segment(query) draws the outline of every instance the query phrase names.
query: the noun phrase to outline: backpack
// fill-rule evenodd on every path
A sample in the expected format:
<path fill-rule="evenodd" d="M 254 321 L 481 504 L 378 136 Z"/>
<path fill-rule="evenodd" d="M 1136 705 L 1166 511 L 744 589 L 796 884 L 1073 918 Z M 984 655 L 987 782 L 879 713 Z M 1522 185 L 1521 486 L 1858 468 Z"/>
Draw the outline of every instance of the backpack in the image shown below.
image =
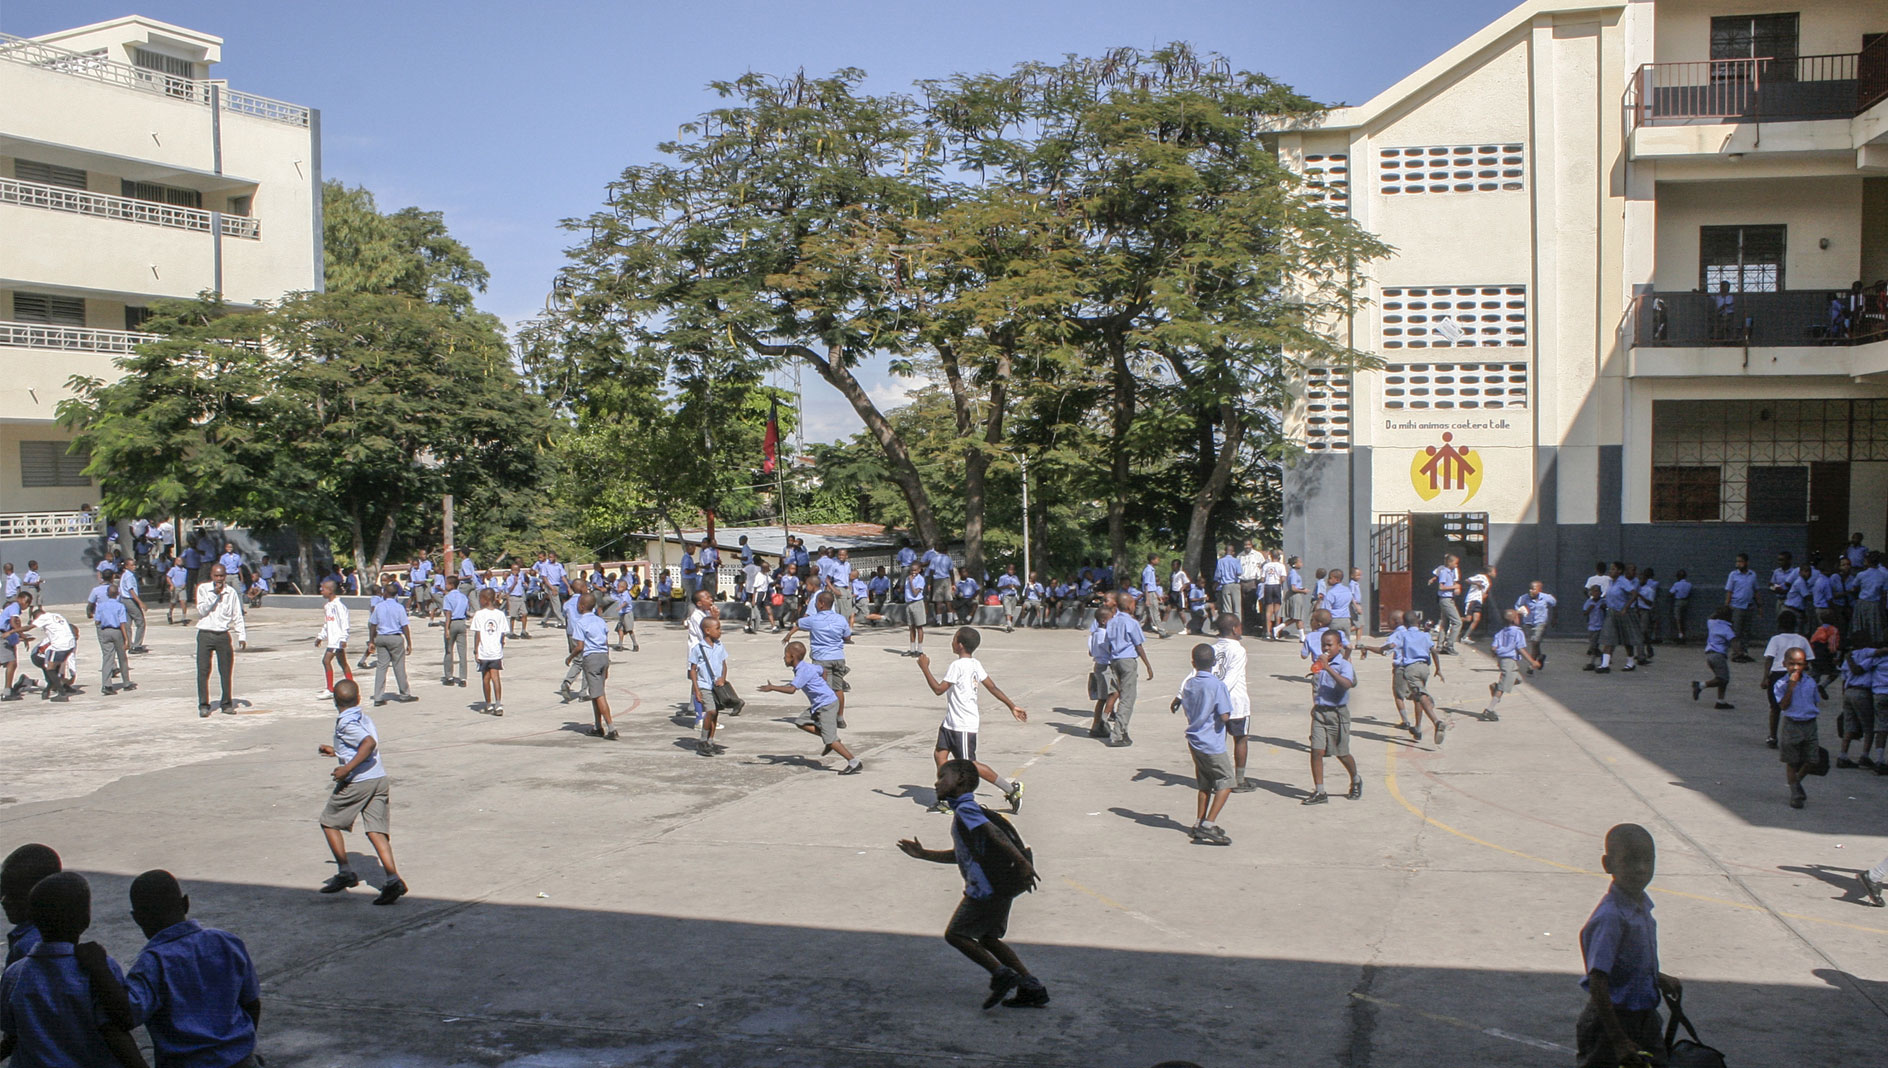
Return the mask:
<path fill-rule="evenodd" d="M 1034 869 L 1033 850 L 1025 843 L 1020 834 L 1004 815 L 990 810 L 978 804 L 989 823 L 985 833 L 999 833 L 1005 836 L 1021 855 L 1028 861 L 1030 870 L 1027 877 L 1007 852 L 991 847 L 988 842 L 979 861 L 994 892 L 1003 898 L 1012 898 L 1034 890 L 1040 878 Z"/>

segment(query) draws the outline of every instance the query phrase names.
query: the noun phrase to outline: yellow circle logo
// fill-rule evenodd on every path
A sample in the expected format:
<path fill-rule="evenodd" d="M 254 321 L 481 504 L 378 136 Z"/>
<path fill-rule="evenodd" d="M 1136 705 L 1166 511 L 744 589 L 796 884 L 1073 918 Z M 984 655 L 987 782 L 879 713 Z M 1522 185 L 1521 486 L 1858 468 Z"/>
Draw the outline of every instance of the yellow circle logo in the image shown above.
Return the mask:
<path fill-rule="evenodd" d="M 1441 446 L 1431 445 L 1413 455 L 1411 463 L 1411 483 L 1419 497 L 1426 502 L 1435 500 L 1445 492 L 1464 492 L 1459 503 L 1466 503 L 1476 495 L 1482 483 L 1484 464 L 1478 451 L 1453 445 L 1453 433 L 1444 432 Z"/>

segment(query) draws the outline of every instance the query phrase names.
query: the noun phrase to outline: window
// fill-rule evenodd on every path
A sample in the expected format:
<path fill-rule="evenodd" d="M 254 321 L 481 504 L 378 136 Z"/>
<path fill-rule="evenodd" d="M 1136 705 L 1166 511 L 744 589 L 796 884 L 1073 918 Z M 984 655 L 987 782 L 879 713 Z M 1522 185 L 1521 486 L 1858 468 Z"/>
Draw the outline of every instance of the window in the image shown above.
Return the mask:
<path fill-rule="evenodd" d="M 1379 149 L 1378 172 L 1379 191 L 1386 195 L 1402 194 L 1457 193 L 1524 189 L 1525 153 L 1523 144 L 1484 144 L 1479 145 L 1406 147 Z"/>
<path fill-rule="evenodd" d="M 1336 214 L 1348 213 L 1349 197 L 1348 157 L 1344 154 L 1306 154 L 1303 163 L 1306 196 L 1313 202 Z"/>
<path fill-rule="evenodd" d="M 1397 410 L 1468 409 L 1525 409 L 1528 403 L 1529 372 L 1527 363 L 1397 363 L 1384 365 L 1382 382 L 1383 408 Z"/>
<path fill-rule="evenodd" d="M 1808 509 L 1808 472 L 1819 463 L 1888 462 L 1888 398 L 1854 398 L 1850 399 L 1664 400 L 1654 401 L 1651 462 L 1655 471 L 1662 467 L 1707 468 L 1719 471 L 1720 519 L 1725 522 L 1803 523 Z"/>
<path fill-rule="evenodd" d="M 1795 13 L 1724 16 L 1714 17 L 1711 22 L 1711 60 L 1770 59 L 1776 61 L 1765 65 L 1761 76 L 1766 80 L 1795 81 L 1798 52 L 1798 31 L 1799 15 Z M 1741 77 L 1748 65 L 1736 64 L 1714 69 L 1714 78 Z"/>
<path fill-rule="evenodd" d="M 124 311 L 125 331 L 141 331 L 144 323 L 152 316 L 149 307 L 126 305 Z"/>
<path fill-rule="evenodd" d="M 1747 473 L 1748 492 L 1747 521 L 1759 523 L 1803 523 L 1807 517 L 1809 468 L 1805 466 L 1771 467 L 1751 466 Z"/>
<path fill-rule="evenodd" d="M 85 301 L 81 298 L 72 298 L 30 293 L 15 292 L 12 299 L 13 320 L 19 322 L 82 327 L 86 325 L 86 314 Z"/>
<path fill-rule="evenodd" d="M 1523 285 L 1485 286 L 1384 287 L 1380 296 L 1381 346 L 1385 349 L 1405 349 L 1493 347 L 1526 347 L 1528 343 L 1527 287 Z"/>
<path fill-rule="evenodd" d="M 90 462 L 89 453 L 82 449 L 75 453 L 68 453 L 68 443 L 61 441 L 21 441 L 20 446 L 21 485 L 26 488 L 47 487 L 88 487 L 92 482 L 83 472 Z"/>
<path fill-rule="evenodd" d="M 1722 481 L 1722 469 L 1714 466 L 1654 466 L 1651 493 L 1651 521 L 1656 522 L 1718 522 L 1721 518 L 1720 492 Z"/>
<path fill-rule="evenodd" d="M 122 180 L 121 185 L 122 195 L 128 198 L 189 208 L 201 208 L 202 197 L 200 191 L 163 185 L 158 183 Z"/>
<path fill-rule="evenodd" d="M 19 180 L 82 190 L 87 189 L 87 172 L 82 169 L 59 166 L 26 159 L 16 159 L 14 163 L 15 178 Z"/>
<path fill-rule="evenodd" d="M 243 217 L 250 217 L 253 203 L 253 195 L 238 195 L 229 197 L 227 201 L 226 214 Z"/>
<path fill-rule="evenodd" d="M 143 48 L 133 48 L 133 62 L 135 66 L 180 78 L 193 78 L 195 65 L 189 60 Z"/>
<path fill-rule="evenodd" d="M 1779 225 L 1755 226 L 1708 226 L 1700 228 L 1701 283 L 1706 293 L 1718 293 L 1722 287 L 1733 293 L 1778 292 L 1785 288 L 1784 261 L 1787 227 Z"/>
<path fill-rule="evenodd" d="M 1351 395 L 1348 373 L 1340 368 L 1312 367 L 1305 369 L 1303 389 L 1304 404 L 1303 431 L 1306 448 L 1311 451 L 1348 451 L 1350 444 Z"/>

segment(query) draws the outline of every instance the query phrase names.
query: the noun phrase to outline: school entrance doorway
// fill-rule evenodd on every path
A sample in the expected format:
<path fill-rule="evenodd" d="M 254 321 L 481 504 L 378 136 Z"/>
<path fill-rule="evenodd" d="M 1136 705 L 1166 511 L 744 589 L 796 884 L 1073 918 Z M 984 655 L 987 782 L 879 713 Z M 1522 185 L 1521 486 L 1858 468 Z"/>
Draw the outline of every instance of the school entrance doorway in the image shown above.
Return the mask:
<path fill-rule="evenodd" d="M 1488 513 L 1451 513 L 1379 513 L 1372 530 L 1372 554 L 1374 562 L 1378 634 L 1391 630 L 1390 613 L 1419 607 L 1430 620 L 1437 616 L 1433 592 L 1427 588 L 1428 577 L 1446 553 L 1460 557 L 1460 574 L 1465 578 L 1480 571 L 1486 565 Z"/>

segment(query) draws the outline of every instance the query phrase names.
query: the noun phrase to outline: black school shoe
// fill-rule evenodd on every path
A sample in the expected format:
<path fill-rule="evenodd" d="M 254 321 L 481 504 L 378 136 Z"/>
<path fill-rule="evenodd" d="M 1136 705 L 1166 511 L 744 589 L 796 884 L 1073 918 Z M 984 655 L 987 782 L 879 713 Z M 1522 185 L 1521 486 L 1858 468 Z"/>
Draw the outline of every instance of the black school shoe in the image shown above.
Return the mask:
<path fill-rule="evenodd" d="M 1347 794 L 1347 799 L 1352 800 L 1358 800 L 1362 798 L 1363 792 L 1363 788 L 1361 779 L 1357 779 L 1352 781 L 1350 788 Z"/>
<path fill-rule="evenodd" d="M 407 886 L 403 880 L 396 878 L 382 886 L 378 895 L 371 904 L 379 906 L 386 906 L 395 904 L 399 898 L 409 893 Z"/>
<path fill-rule="evenodd" d="M 1016 993 L 1002 1003 L 1005 1007 L 1018 1008 L 1045 1007 L 1049 1004 L 1050 998 L 1045 985 L 1034 976 L 1024 978 Z"/>
<path fill-rule="evenodd" d="M 324 894 L 331 894 L 338 893 L 359 885 L 360 881 L 358 875 L 350 871 L 336 874 L 323 883 L 318 892 Z"/>
<path fill-rule="evenodd" d="M 991 975 L 989 986 L 990 992 L 981 1006 L 986 1010 L 995 1006 L 1020 985 L 1021 977 L 1016 971 L 1006 966 Z"/>

